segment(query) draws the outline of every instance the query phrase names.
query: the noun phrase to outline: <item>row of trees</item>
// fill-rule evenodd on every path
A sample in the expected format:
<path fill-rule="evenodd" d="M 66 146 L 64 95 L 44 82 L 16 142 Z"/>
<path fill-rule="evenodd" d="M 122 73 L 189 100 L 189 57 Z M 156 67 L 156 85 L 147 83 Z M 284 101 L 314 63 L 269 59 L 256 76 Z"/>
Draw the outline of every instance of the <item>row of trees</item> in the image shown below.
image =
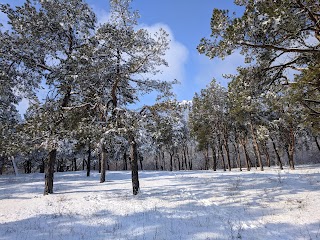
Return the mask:
<path fill-rule="evenodd" d="M 27 173 L 39 169 L 45 172 L 45 194 L 53 193 L 53 177 L 55 171 L 77 170 L 81 164 L 82 169 L 86 168 L 88 177 L 92 167 L 101 171 L 100 183 L 106 180 L 106 169 L 116 169 L 132 169 L 133 194 L 139 194 L 138 167 L 159 170 L 223 169 L 261 167 L 278 164 L 281 169 L 286 162 L 294 169 L 294 154 L 301 150 L 316 147 L 316 152 L 320 151 L 318 102 L 319 92 L 319 75 L 317 58 L 319 53 L 318 24 L 313 18 L 319 18 L 316 1 L 284 1 L 251 1 L 235 1 L 246 8 L 242 17 L 230 17 L 227 11 L 214 9 L 211 25 L 212 29 L 212 39 L 203 39 L 197 50 L 211 57 L 224 57 L 239 47 L 252 64 L 238 69 L 238 75 L 225 76 L 230 79 L 228 90 L 222 87 L 214 80 L 190 102 L 179 102 L 173 99 L 171 88 L 175 81 L 165 82 L 157 80 L 159 66 L 168 65 L 164 59 L 168 44 L 167 33 L 160 29 L 154 36 L 145 30 L 137 28 L 138 13 L 130 9 L 130 0 L 110 0 L 111 16 L 108 22 L 97 27 L 95 14 L 83 0 L 61 1 L 27 0 L 23 6 L 13 8 L 9 5 L 0 4 L 0 10 L 8 16 L 10 29 L 0 31 L 0 135 L 0 175 L 7 164 L 23 168 Z M 156 104 L 133 111 L 132 105 L 140 100 L 142 95 L 155 91 L 159 93 Z M 23 97 L 29 99 L 30 105 L 22 120 L 15 107 Z M 36 93 L 44 87 L 46 95 L 43 100 Z M 287 69 L 295 69 L 294 75 Z"/>
<path fill-rule="evenodd" d="M 320 102 L 320 81 L 319 68 L 320 46 L 320 24 L 319 1 L 313 0 L 300 0 L 274 1 L 268 0 L 258 1 L 244 0 L 233 2 L 243 8 L 243 13 L 240 17 L 235 14 L 230 14 L 228 10 L 214 9 L 211 21 L 211 37 L 202 39 L 198 47 L 199 52 L 211 58 L 218 57 L 223 58 L 238 50 L 245 56 L 245 60 L 248 66 L 238 68 L 238 74 L 234 76 L 225 76 L 231 80 L 228 89 L 228 102 L 228 110 L 223 111 L 230 119 L 232 124 L 225 123 L 214 126 L 222 137 L 218 145 L 225 146 L 226 152 L 228 146 L 225 142 L 229 139 L 230 128 L 233 128 L 233 139 L 243 147 L 246 153 L 245 144 L 250 133 L 259 167 L 263 170 L 261 152 L 265 152 L 267 158 L 265 134 L 275 147 L 275 139 L 283 145 L 288 156 L 290 167 L 294 169 L 294 155 L 297 135 L 303 130 L 308 132 L 309 136 L 314 140 L 319 150 Z M 213 82 L 207 90 L 202 93 L 200 99 L 210 98 L 210 89 L 214 88 L 218 91 Z M 282 164 L 278 153 L 276 153 L 277 159 L 281 167 Z M 247 169 L 250 164 L 246 155 Z M 214 106 L 212 111 L 220 110 Z M 213 124 L 217 124 L 215 120 L 210 119 Z M 204 142 L 212 144 L 213 140 Z M 228 166 L 230 166 L 228 157 L 227 156 Z M 220 104 L 220 108 L 224 106 Z"/>

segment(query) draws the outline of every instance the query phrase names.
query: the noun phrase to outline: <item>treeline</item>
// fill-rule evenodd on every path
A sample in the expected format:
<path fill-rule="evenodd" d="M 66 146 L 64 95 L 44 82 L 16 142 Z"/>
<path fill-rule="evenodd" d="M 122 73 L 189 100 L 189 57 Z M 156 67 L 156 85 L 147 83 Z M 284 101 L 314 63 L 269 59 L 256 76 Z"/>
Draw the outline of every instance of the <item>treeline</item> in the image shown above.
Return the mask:
<path fill-rule="evenodd" d="M 0 174 L 11 170 L 29 172 L 40 171 L 45 173 L 45 194 L 53 193 L 53 177 L 55 171 L 67 171 L 86 170 L 89 177 L 92 169 L 101 171 L 100 183 L 106 181 L 106 170 L 132 170 L 133 195 L 139 192 L 138 169 L 157 170 L 230 169 L 235 168 L 250 170 L 253 166 L 262 170 L 265 166 L 278 165 L 281 170 L 285 164 L 294 170 L 297 154 L 307 152 L 313 162 L 319 162 L 319 46 L 319 24 L 317 12 L 317 2 L 310 1 L 308 6 L 302 1 L 265 1 L 236 3 L 246 8 L 240 19 L 224 10 L 214 10 L 211 24 L 212 32 L 211 39 L 203 39 L 197 50 L 211 57 L 223 57 L 240 48 L 250 66 L 238 68 L 238 74 L 226 76 L 229 80 L 228 89 L 223 88 L 214 80 L 190 101 L 177 102 L 174 98 L 171 89 L 175 81 L 158 81 L 159 66 L 166 66 L 165 53 L 168 48 L 168 34 L 161 29 L 153 36 L 146 29 L 137 29 L 138 13 L 130 9 L 130 0 L 110 0 L 111 16 L 108 22 L 97 27 L 95 12 L 82 0 L 66 1 L 26 1 L 24 5 L 16 7 L 0 3 L 0 10 L 8 17 L 10 29 L 1 28 L 0 37 L 0 121 Z M 143 95 L 157 91 L 157 102 L 152 106 L 146 106 L 134 111 L 132 106 L 139 101 Z M 23 98 L 29 99 L 29 107 L 23 119 L 19 116 L 16 106 Z M 39 95 L 41 91 L 46 92 L 44 97 Z M 315 43 L 310 44 L 311 37 Z"/>

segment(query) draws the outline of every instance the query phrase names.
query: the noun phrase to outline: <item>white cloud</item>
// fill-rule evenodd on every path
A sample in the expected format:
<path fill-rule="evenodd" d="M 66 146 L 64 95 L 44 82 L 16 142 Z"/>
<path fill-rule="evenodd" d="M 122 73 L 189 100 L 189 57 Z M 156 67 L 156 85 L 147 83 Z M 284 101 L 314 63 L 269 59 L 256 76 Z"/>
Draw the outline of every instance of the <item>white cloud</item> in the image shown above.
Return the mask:
<path fill-rule="evenodd" d="M 174 35 L 172 31 L 168 25 L 160 23 L 158 23 L 150 26 L 142 25 L 138 27 L 148 30 L 152 34 L 156 33 L 161 28 L 166 31 L 169 35 L 169 41 L 170 39 L 169 48 L 165 54 L 165 59 L 168 63 L 169 67 L 163 66 L 159 68 L 163 74 L 156 76 L 160 79 L 164 81 L 171 81 L 175 79 L 181 82 L 183 82 L 185 78 L 185 65 L 187 61 L 189 53 L 188 49 L 181 43 L 174 39 Z"/>

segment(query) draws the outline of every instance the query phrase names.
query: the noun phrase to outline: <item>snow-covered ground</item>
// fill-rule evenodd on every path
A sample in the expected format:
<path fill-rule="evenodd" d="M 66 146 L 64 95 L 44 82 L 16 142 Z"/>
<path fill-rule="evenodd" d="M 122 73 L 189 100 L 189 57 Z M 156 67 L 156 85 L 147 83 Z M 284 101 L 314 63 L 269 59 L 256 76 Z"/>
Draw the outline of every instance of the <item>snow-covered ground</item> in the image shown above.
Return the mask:
<path fill-rule="evenodd" d="M 235 171 L 229 172 L 218 171 L 158 172 L 145 171 L 140 173 L 141 194 L 137 196 L 131 195 L 131 172 L 107 172 L 108 181 L 102 184 L 99 183 L 99 174 L 94 172 L 90 178 L 85 177 L 85 172 L 56 173 L 55 178 L 55 194 L 43 197 L 43 174 L 37 174 L 13 176 L 0 176 L 0 240 L 37 239 L 153 239 L 189 240 L 194 239 L 294 239 L 320 239 L 320 165 L 313 166 L 299 166 L 293 171 L 287 170 L 267 169 L 263 172 L 258 171 L 244 172 Z"/>

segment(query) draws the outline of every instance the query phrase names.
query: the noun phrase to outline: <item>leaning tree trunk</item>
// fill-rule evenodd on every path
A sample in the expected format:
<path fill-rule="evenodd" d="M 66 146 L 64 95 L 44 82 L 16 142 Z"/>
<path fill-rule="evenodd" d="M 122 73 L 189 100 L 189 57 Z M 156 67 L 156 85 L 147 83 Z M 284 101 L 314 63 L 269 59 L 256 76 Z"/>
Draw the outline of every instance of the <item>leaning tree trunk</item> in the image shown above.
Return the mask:
<path fill-rule="evenodd" d="M 100 183 L 101 183 L 105 182 L 106 178 L 106 168 L 107 156 L 107 152 L 105 146 L 105 144 L 102 144 L 101 151 L 100 168 L 101 173 L 100 174 Z"/>
<path fill-rule="evenodd" d="M 316 144 L 319 151 L 320 153 L 320 144 L 316 135 L 314 138 Z"/>
<path fill-rule="evenodd" d="M 139 192 L 139 183 L 138 166 L 138 161 L 137 146 L 136 142 L 134 138 L 135 137 L 131 137 L 130 144 L 130 153 L 131 161 L 132 177 L 132 181 L 133 195 L 137 195 Z"/>
<path fill-rule="evenodd" d="M 276 147 L 276 145 L 274 139 L 270 136 L 269 136 L 272 142 L 272 145 L 274 149 L 276 155 L 277 161 L 281 170 L 283 170 L 283 165 L 281 160 L 280 155 Z"/>
<path fill-rule="evenodd" d="M 228 170 L 231 171 L 231 162 L 229 148 L 227 139 L 225 139 L 224 142 L 223 146 L 224 146 L 226 152 L 227 158 L 227 160 Z"/>
<path fill-rule="evenodd" d="M 57 149 L 53 149 L 49 152 L 49 156 L 45 164 L 45 184 L 44 195 L 52 194 L 53 192 L 53 187 L 54 171 L 54 167 L 56 159 Z"/>

